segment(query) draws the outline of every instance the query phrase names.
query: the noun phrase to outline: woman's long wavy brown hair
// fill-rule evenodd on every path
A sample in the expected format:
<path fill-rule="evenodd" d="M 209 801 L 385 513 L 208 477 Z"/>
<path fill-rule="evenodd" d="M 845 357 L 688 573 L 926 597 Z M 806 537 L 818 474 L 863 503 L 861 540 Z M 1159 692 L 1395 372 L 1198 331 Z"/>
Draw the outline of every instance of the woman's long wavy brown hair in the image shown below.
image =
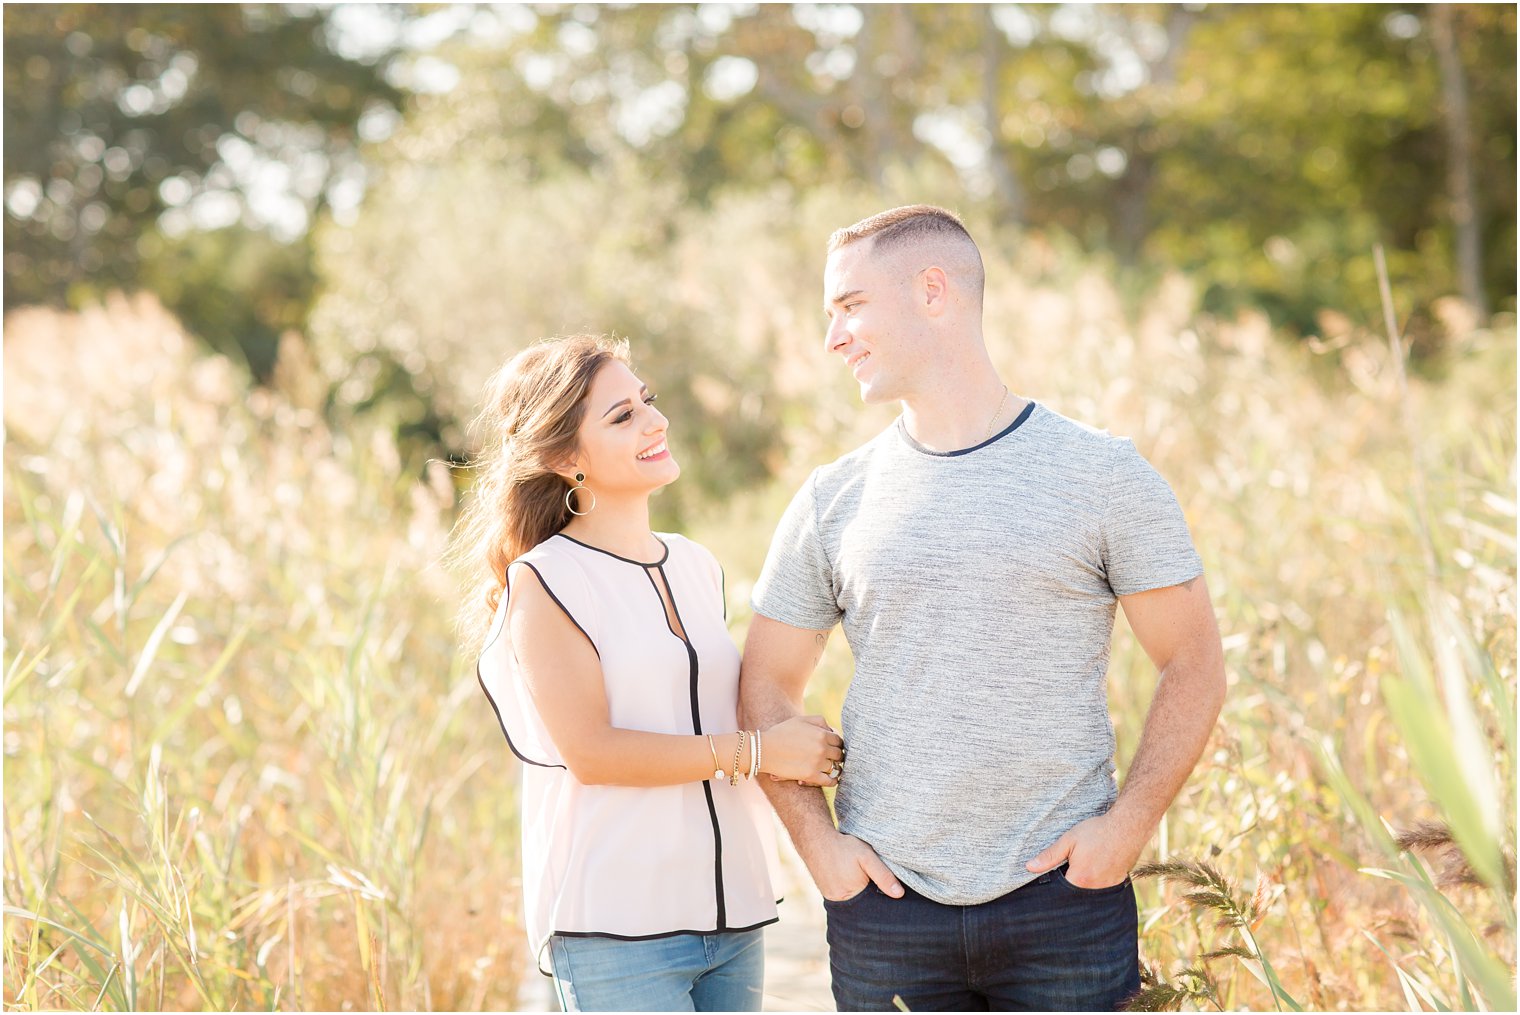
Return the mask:
<path fill-rule="evenodd" d="M 483 408 L 470 429 L 479 449 L 469 466 L 477 475 L 454 533 L 449 562 L 468 573 L 465 606 L 459 623 L 468 648 L 479 648 L 506 586 L 506 570 L 514 559 L 563 528 L 572 518 L 564 500 L 568 484 L 555 470 L 574 460 L 587 392 L 596 373 L 610 361 L 628 362 L 627 341 L 604 336 L 579 335 L 540 341 L 514 356 L 488 381 Z"/>

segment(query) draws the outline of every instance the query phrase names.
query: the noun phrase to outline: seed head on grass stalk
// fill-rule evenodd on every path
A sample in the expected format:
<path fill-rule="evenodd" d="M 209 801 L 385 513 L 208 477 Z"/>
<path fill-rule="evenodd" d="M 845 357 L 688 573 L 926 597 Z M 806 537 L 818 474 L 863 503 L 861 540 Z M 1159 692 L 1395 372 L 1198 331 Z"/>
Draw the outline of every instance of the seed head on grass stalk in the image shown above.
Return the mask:
<path fill-rule="evenodd" d="M 1254 921 L 1256 915 L 1251 905 L 1242 906 L 1235 896 L 1235 886 L 1216 868 L 1202 860 L 1174 859 L 1168 861 L 1139 864 L 1132 872 L 1132 878 L 1139 879 L 1154 877 L 1190 885 L 1193 889 L 1184 894 L 1184 899 L 1196 909 L 1209 910 L 1219 914 L 1219 926 L 1228 928 L 1249 927 Z"/>
<path fill-rule="evenodd" d="M 1141 965 L 1142 988 L 1126 1003 L 1125 1010 L 1141 1012 L 1180 1011 L 1183 1005 L 1191 1002 L 1196 1005 L 1208 1004 L 1219 1010 L 1223 1010 L 1217 983 L 1205 965 L 1201 963 L 1178 970 L 1173 980 L 1169 982 L 1148 966 Z"/>
<path fill-rule="evenodd" d="M 1482 887 L 1486 884 L 1473 869 L 1448 825 L 1435 821 L 1422 821 L 1395 836 L 1394 840 L 1400 850 L 1438 855 L 1442 865 L 1434 879 L 1436 886 L 1443 889 L 1466 886 L 1471 887 Z M 1512 895 L 1516 889 L 1516 869 L 1514 856 L 1507 849 L 1501 853 L 1507 891 Z"/>
<path fill-rule="evenodd" d="M 1206 989 L 1217 995 L 1217 986 L 1211 978 L 1206 984 L 1197 980 L 1197 973 L 1204 970 L 1207 962 L 1220 957 L 1233 956 L 1244 962 L 1268 988 L 1277 1009 L 1303 1010 L 1284 987 L 1273 966 L 1261 949 L 1254 932 L 1274 896 L 1259 889 L 1246 902 L 1238 898 L 1234 884 L 1214 866 L 1197 859 L 1175 858 L 1167 861 L 1141 864 L 1132 871 L 1132 877 L 1138 879 L 1154 877 L 1191 886 L 1182 898 L 1196 911 L 1216 913 L 1219 927 L 1236 931 L 1245 943 L 1243 947 L 1232 946 L 1204 953 L 1197 964 L 1184 968 L 1171 984 L 1158 980 L 1151 994 L 1154 1003 L 1180 1003 L 1188 997 L 1205 996 Z"/>

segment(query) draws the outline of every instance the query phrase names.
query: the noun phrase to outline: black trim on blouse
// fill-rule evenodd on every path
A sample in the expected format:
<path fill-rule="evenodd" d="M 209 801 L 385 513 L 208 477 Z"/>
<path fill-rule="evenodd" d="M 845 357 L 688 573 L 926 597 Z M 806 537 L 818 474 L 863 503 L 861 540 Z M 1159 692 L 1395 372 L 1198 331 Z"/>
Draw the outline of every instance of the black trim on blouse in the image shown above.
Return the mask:
<path fill-rule="evenodd" d="M 685 929 L 635 936 L 603 932 L 572 932 L 554 931 L 549 937 L 576 938 L 604 938 L 623 941 L 646 941 L 686 935 L 702 935 L 720 933 L 744 933 L 760 929 L 778 922 L 781 917 L 777 916 L 745 927 L 717 928 L 710 930 Z M 543 975 L 553 977 L 552 971 L 544 970 L 541 955 L 537 970 Z M 785 900 L 776 899 L 778 905 Z M 549 940 L 543 943 L 548 946 Z"/>
<path fill-rule="evenodd" d="M 663 567 L 670 555 L 670 544 L 655 537 L 664 546 L 664 553 L 658 562 L 637 561 L 581 541 L 561 532 L 555 534 L 577 545 L 639 567 L 643 570 L 659 600 L 661 612 L 672 635 L 682 641 L 687 651 L 689 663 L 689 691 L 693 734 L 703 736 L 700 715 L 700 661 L 694 646 L 685 634 L 686 626 L 680 614 L 672 584 Z M 640 936 L 628 936 L 602 932 L 552 932 L 564 937 L 602 937 L 628 941 L 649 940 L 685 934 L 736 933 L 752 930 L 777 922 L 779 916 L 747 927 L 734 928 L 726 925 L 726 894 L 723 877 L 721 824 L 718 818 L 710 781 L 702 780 L 702 787 L 714 836 L 714 881 L 717 926 L 711 930 L 680 930 Z M 568 770 L 566 766 L 536 761 L 525 756 L 513 743 L 497 704 L 486 687 L 477 661 L 477 679 L 493 709 L 512 753 L 522 762 L 539 767 Z M 593 640 L 553 591 L 535 566 L 526 560 L 518 561 L 531 569 L 548 595 L 600 656 Z M 725 579 L 720 565 L 720 600 L 725 621 L 727 617 Z M 652 572 L 657 570 L 670 601 L 670 611 L 666 612 L 664 598 Z M 495 642 L 494 638 L 481 650 L 481 656 Z M 540 955 L 539 972 L 552 975 L 543 969 Z M 510 597 L 510 581 L 505 593 Z M 502 630 L 508 625 L 504 616 Z M 673 612 L 675 624 L 670 623 Z"/>
<path fill-rule="evenodd" d="M 580 546 L 606 555 L 627 563 L 646 568 L 662 566 L 668 559 L 670 552 L 669 544 L 667 544 L 657 536 L 653 537 L 664 547 L 664 553 L 659 560 L 650 562 L 634 560 L 576 539 L 563 532 L 557 532 L 555 536 L 566 539 Z"/>
<path fill-rule="evenodd" d="M 690 702 L 694 735 L 703 735 L 699 707 L 699 659 L 694 647 L 690 642 L 685 623 L 680 614 L 672 584 L 661 565 L 657 570 L 670 598 L 671 611 L 682 632 L 680 636 L 688 652 L 690 672 Z M 726 929 L 726 893 L 724 887 L 722 863 L 722 840 L 721 827 L 717 814 L 710 781 L 702 780 L 702 786 L 712 826 L 714 841 L 714 874 L 717 928 L 721 931 Z M 663 612 L 663 596 L 661 606 Z"/>
<path fill-rule="evenodd" d="M 497 718 L 505 738 L 512 753 L 523 763 L 538 767 L 563 769 L 568 771 L 567 766 L 532 760 L 525 755 L 518 749 L 513 741 L 501 716 L 500 710 L 483 681 L 478 661 L 476 668 L 477 680 L 486 696 Z"/>
<path fill-rule="evenodd" d="M 484 682 L 479 661 L 507 628 L 507 619 L 504 615 L 502 624 L 495 637 L 482 647 L 476 666 L 477 681 L 485 694 L 497 718 L 510 750 L 523 763 L 545 768 L 557 768 L 568 771 L 567 766 L 534 760 L 522 753 L 512 740 L 497 704 Z M 541 586 L 551 599 L 585 638 L 600 659 L 599 652 L 593 640 L 554 592 L 537 568 L 529 561 L 515 561 L 533 571 Z M 504 578 L 504 592 L 510 600 L 510 564 Z"/>
<path fill-rule="evenodd" d="M 553 591 L 536 566 L 527 561 L 518 561 L 532 570 L 544 590 L 576 628 L 587 640 L 600 660 L 600 654 L 593 640 Z"/>

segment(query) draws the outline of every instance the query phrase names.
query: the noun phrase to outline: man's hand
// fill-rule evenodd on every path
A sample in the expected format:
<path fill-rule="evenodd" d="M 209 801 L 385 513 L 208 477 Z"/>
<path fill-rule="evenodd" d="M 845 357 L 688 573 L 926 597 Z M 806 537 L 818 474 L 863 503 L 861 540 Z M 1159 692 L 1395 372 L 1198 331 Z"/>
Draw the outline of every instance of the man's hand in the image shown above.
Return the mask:
<path fill-rule="evenodd" d="M 901 898 L 904 890 L 896 877 L 870 846 L 856 837 L 837 832 L 828 844 L 817 851 L 809 864 L 810 871 L 824 898 L 833 901 L 844 901 L 860 893 L 873 880 L 882 893 L 894 898 Z"/>
<path fill-rule="evenodd" d="M 1149 831 L 1141 832 L 1127 827 L 1111 812 L 1085 820 L 1072 827 L 1055 842 L 1027 864 L 1027 869 L 1035 873 L 1043 873 L 1065 862 L 1069 864 L 1065 877 L 1073 886 L 1081 888 L 1103 888 L 1118 885 L 1128 876 L 1149 837 Z"/>
<path fill-rule="evenodd" d="M 762 787 L 786 826 L 799 853 L 824 897 L 835 902 L 852 898 L 873 881 L 888 897 L 901 898 L 905 892 L 893 873 L 866 842 L 838 831 L 826 800 L 818 789 L 774 781 Z M 756 613 L 748 633 L 741 667 L 740 708 L 742 722 L 765 729 L 802 715 L 803 692 L 827 642 L 829 632 L 798 629 Z"/>

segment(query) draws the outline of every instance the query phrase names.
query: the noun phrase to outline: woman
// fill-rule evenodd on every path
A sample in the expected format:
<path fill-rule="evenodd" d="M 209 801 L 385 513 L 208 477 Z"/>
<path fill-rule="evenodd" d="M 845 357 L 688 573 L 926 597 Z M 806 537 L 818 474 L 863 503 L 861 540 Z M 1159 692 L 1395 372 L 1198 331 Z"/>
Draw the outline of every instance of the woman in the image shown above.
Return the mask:
<path fill-rule="evenodd" d="M 650 531 L 648 497 L 680 475 L 655 398 L 629 367 L 624 343 L 580 336 L 538 343 L 512 359 L 489 384 L 478 483 L 463 522 L 461 551 L 484 563 L 480 680 L 522 769 L 523 883 L 530 940 L 542 968 L 545 951 L 565 1010 L 760 1010 L 764 955 L 760 928 L 777 918 L 768 871 L 773 851 L 768 807 L 753 780 L 761 774 L 823 786 L 836 784 L 843 743 L 819 716 L 794 719 L 761 732 L 737 728 L 738 656 L 726 630 L 722 570 L 707 549 L 679 535 Z"/>

